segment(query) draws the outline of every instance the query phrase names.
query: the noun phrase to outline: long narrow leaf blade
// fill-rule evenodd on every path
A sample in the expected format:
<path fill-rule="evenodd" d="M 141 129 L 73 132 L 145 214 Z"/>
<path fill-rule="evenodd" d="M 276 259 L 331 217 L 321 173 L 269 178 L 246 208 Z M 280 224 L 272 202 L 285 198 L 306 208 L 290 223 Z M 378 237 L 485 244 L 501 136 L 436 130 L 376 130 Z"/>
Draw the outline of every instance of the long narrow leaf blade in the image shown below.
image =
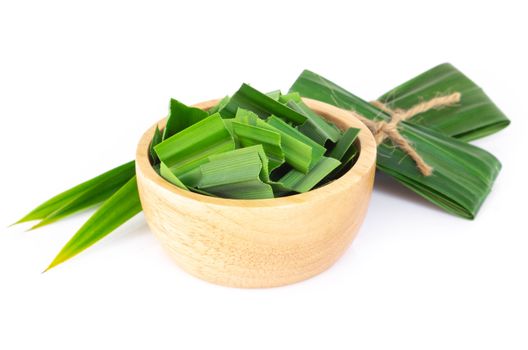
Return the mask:
<path fill-rule="evenodd" d="M 123 181 L 102 184 L 97 191 L 85 191 L 71 201 L 47 216 L 31 228 L 32 230 L 55 222 L 77 212 L 95 205 L 104 201 L 110 197 L 129 180 L 125 179 L 120 179 Z"/>
<path fill-rule="evenodd" d="M 49 215 L 64 217 L 91 206 L 107 198 L 135 175 L 135 162 L 131 161 L 108 171 L 76 186 L 55 196 L 38 206 L 29 213 L 16 222 L 19 223 L 44 219 Z"/>
<path fill-rule="evenodd" d="M 134 216 L 142 210 L 137 188 L 137 183 L 135 175 L 99 208 L 66 244 L 48 267 L 46 271 L 54 267 L 78 254 L 100 240 Z"/>

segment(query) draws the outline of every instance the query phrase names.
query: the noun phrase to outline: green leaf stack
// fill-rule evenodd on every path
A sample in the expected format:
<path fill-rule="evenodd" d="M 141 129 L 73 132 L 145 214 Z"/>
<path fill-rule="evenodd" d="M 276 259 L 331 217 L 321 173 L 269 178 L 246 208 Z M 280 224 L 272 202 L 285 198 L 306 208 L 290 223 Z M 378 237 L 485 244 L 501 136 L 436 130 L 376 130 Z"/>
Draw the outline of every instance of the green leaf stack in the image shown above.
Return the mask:
<path fill-rule="evenodd" d="M 356 153 L 354 143 L 359 129 L 346 130 L 345 150 L 336 153 L 335 147 L 344 148 L 340 141 L 343 132 L 309 109 L 297 94 L 282 95 L 278 90 L 266 95 L 244 83 L 231 98 L 225 98 L 207 112 L 188 107 L 175 100 L 171 100 L 171 111 L 167 124 L 171 132 L 164 132 L 162 141 L 155 135 L 152 147 L 155 154 L 151 157 L 155 167 L 159 165 L 159 174 L 168 181 L 183 189 L 205 194 L 236 199 L 264 199 L 304 192 L 334 179 L 341 174 L 333 171 L 339 167 L 345 169 L 351 166 L 355 158 L 351 156 L 345 157 L 343 152 Z"/>
<path fill-rule="evenodd" d="M 392 109 L 407 109 L 424 100 L 428 100 L 440 94 L 446 94 L 458 91 L 462 96 L 460 103 L 454 108 L 447 108 L 427 111 L 407 121 L 408 123 L 427 127 L 443 134 L 467 141 L 474 140 L 494 133 L 506 127 L 510 124 L 509 120 L 484 92 L 481 88 L 461 72 L 449 63 L 444 63 L 425 72 L 382 95 L 378 100 Z"/>

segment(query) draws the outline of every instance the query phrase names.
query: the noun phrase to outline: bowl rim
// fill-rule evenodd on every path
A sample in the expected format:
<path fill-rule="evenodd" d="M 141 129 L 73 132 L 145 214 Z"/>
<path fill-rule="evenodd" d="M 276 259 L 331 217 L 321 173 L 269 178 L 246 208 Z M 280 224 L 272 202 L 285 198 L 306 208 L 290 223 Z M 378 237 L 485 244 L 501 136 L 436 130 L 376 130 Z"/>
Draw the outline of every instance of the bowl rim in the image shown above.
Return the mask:
<path fill-rule="evenodd" d="M 303 98 L 304 102 L 317 113 L 326 118 L 338 119 L 341 124 L 361 129 L 358 135 L 358 141 L 360 145 L 360 150 L 358 158 L 355 163 L 345 174 L 333 181 L 310 191 L 283 197 L 264 199 L 237 199 L 208 196 L 179 188 L 166 180 L 157 173 L 149 162 L 149 149 L 156 127 L 164 128 L 168 117 L 160 120 L 150 127 L 139 140 L 136 152 L 136 172 L 141 174 L 145 179 L 150 181 L 174 195 L 182 196 L 188 199 L 203 203 L 225 206 L 246 207 L 271 207 L 286 206 L 318 198 L 322 195 L 329 195 L 336 192 L 340 192 L 360 181 L 363 177 L 368 175 L 376 164 L 376 154 L 377 146 L 374 138 L 369 129 L 350 112 L 317 100 Z M 213 107 L 220 99 L 214 99 L 192 105 L 203 110 Z"/>

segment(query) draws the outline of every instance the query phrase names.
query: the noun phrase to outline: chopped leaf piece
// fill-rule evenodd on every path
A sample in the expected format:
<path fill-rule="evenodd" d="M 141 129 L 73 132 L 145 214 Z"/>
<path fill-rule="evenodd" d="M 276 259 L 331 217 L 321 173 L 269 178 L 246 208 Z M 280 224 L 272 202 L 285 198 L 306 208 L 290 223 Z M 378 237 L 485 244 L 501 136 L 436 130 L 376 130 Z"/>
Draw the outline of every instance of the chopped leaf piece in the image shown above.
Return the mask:
<path fill-rule="evenodd" d="M 264 198 L 273 198 L 273 192 L 271 186 L 262 181 L 263 174 L 262 173 L 263 167 L 261 155 L 264 153 L 261 145 L 243 148 L 209 157 L 209 162 L 200 166 L 201 178 L 197 188 L 227 198 L 249 199 Z"/>
<path fill-rule="evenodd" d="M 288 94 L 282 95 L 280 96 L 279 101 L 284 104 L 287 104 L 292 101 L 295 102 L 301 102 L 302 100 L 300 94 L 297 92 L 289 92 Z"/>
<path fill-rule="evenodd" d="M 157 125 L 155 131 L 153 138 L 149 147 L 149 153 L 150 159 L 152 164 L 155 165 L 159 163 L 159 159 L 157 155 L 154 150 L 154 147 L 162 141 L 163 137 L 162 138 L 162 133 Z"/>
<path fill-rule="evenodd" d="M 258 178 L 262 168 L 261 160 L 257 152 L 247 153 L 241 153 L 236 150 L 223 154 L 224 157 L 211 160 L 207 163 L 200 166 L 202 176 L 197 188 L 205 188 L 222 185 L 240 182 Z"/>
<path fill-rule="evenodd" d="M 256 145 L 254 146 L 246 147 L 237 149 L 235 154 L 239 156 L 243 154 L 252 153 L 257 153 L 261 159 L 262 165 L 262 169 L 260 173 L 260 178 L 265 182 L 269 181 L 269 168 L 268 164 L 269 162 L 262 145 Z M 232 156 L 231 152 L 224 152 L 226 153 L 216 154 L 209 157 L 209 161 L 226 159 Z"/>
<path fill-rule="evenodd" d="M 159 158 L 170 170 L 175 175 L 184 183 L 187 184 L 185 176 L 189 172 L 200 165 L 207 162 L 207 157 L 211 155 L 235 149 L 235 145 L 231 135 L 225 126 L 224 122 L 218 113 L 216 113 L 179 132 L 168 139 L 159 144 L 154 148 Z"/>
<path fill-rule="evenodd" d="M 310 190 L 314 187 L 335 169 L 342 163 L 334 158 L 322 157 L 316 165 L 306 174 L 304 174 L 294 169 L 289 172 L 277 182 L 285 188 L 291 189 L 297 192 L 306 192 Z"/>
<path fill-rule="evenodd" d="M 346 155 L 351 152 L 356 153 L 356 148 L 354 147 L 354 143 L 361 129 L 355 128 L 348 128 L 343 134 L 343 135 L 329 154 L 329 156 L 338 160 L 343 161 Z"/>
<path fill-rule="evenodd" d="M 281 137 L 279 133 L 274 131 L 257 126 L 250 125 L 234 121 L 232 125 L 234 133 L 236 139 L 242 147 L 247 147 L 255 145 L 262 145 L 267 157 L 269 160 L 269 171 L 273 170 L 285 162 L 285 158 L 281 146 Z"/>
<path fill-rule="evenodd" d="M 281 96 L 281 91 L 279 90 L 276 90 L 266 93 L 266 97 L 267 96 L 271 98 L 276 101 L 280 101 L 279 100 Z"/>
<path fill-rule="evenodd" d="M 284 141 L 286 135 L 293 138 L 298 141 L 303 143 L 311 148 L 311 155 L 310 159 L 305 159 L 305 162 L 309 161 L 308 169 L 303 168 L 299 168 L 295 164 L 289 163 L 301 172 L 305 172 L 319 161 L 326 151 L 326 149 L 322 146 L 305 135 L 290 125 L 275 116 L 268 117 L 267 123 L 274 128 L 280 132 Z M 288 156 L 286 159 L 288 160 Z"/>
<path fill-rule="evenodd" d="M 222 116 L 225 118 L 230 118 L 235 117 L 238 108 L 248 109 L 256 113 L 259 117 L 265 119 L 272 114 L 289 121 L 298 124 L 302 124 L 306 119 L 306 117 L 268 96 L 262 93 L 246 84 L 243 84 L 239 90 L 232 96 L 228 104 L 221 111 Z"/>
<path fill-rule="evenodd" d="M 322 183 L 325 183 L 333 180 L 341 176 L 350 169 L 350 166 L 355 160 L 358 155 L 358 150 L 355 144 L 355 141 L 361 129 L 354 128 L 350 128 L 344 132 L 342 137 L 334 147 L 333 149 L 328 152 L 328 156 L 336 159 L 340 160 L 341 164 L 335 169 L 324 179 Z"/>
<path fill-rule="evenodd" d="M 325 146 L 328 142 L 328 138 L 320 132 L 316 126 L 309 120 L 308 119 L 305 123 L 296 127 L 300 132 L 316 142 L 321 145 Z"/>
<path fill-rule="evenodd" d="M 213 197 L 219 197 L 213 194 L 197 188 L 193 187 L 189 187 L 189 190 L 192 192 L 208 196 Z"/>
<path fill-rule="evenodd" d="M 232 124 L 235 119 L 236 118 L 229 118 L 227 119 L 223 119 L 224 125 L 228 131 L 235 142 L 235 148 L 239 148 L 240 146 L 235 137 Z"/>
<path fill-rule="evenodd" d="M 308 145 L 288 134 L 270 125 L 266 124 L 269 129 L 271 130 L 279 132 L 281 136 L 281 144 L 284 154 L 286 162 L 296 169 L 304 173 L 308 171 L 312 162 L 312 148 Z"/>
<path fill-rule="evenodd" d="M 168 167 L 163 163 L 164 162 L 160 163 L 160 175 L 165 179 L 171 183 L 183 189 L 188 189 Z"/>
<path fill-rule="evenodd" d="M 315 152 L 311 149 L 315 144 L 318 148 L 320 146 L 318 145 L 289 125 L 285 123 L 283 124 L 273 120 L 273 116 L 268 118 L 267 122 L 261 119 L 254 113 L 245 109 L 239 108 L 237 111 L 235 119 L 240 122 L 249 125 L 257 126 L 280 134 L 281 142 L 281 146 L 286 162 L 302 172 L 306 173 L 310 167 L 313 157 L 319 155 L 319 148 Z M 270 125 L 270 121 L 277 125 L 275 126 Z M 321 155 L 324 153 L 324 148 Z"/>
<path fill-rule="evenodd" d="M 263 120 L 259 118 L 257 114 L 251 111 L 242 108 L 238 108 L 236 113 L 235 118 L 236 121 L 250 125 L 257 126 L 265 128 L 267 127 L 267 123 Z"/>
<path fill-rule="evenodd" d="M 225 97 L 221 99 L 218 103 L 207 111 L 208 114 L 211 115 L 221 111 L 228 103 L 230 98 L 229 96 L 225 96 Z"/>
<path fill-rule="evenodd" d="M 273 193 L 272 187 L 268 184 L 266 184 L 258 180 L 251 180 L 249 181 L 222 185 L 214 187 L 210 187 L 206 188 L 206 192 L 221 197 L 225 198 L 240 199 L 265 199 L 274 198 Z"/>
<path fill-rule="evenodd" d="M 272 188 L 274 195 L 274 197 L 279 197 L 286 196 L 290 194 L 295 194 L 293 190 L 291 188 L 287 188 L 284 184 L 278 181 L 271 181 L 267 183 L 272 187 Z"/>
<path fill-rule="evenodd" d="M 170 111 L 169 116 L 167 120 L 166 126 L 163 133 L 163 140 L 165 140 L 177 133 L 202 120 L 208 117 L 208 113 L 200 108 L 190 107 L 174 99 L 170 99 Z"/>
<path fill-rule="evenodd" d="M 325 145 L 326 141 L 329 140 L 335 143 L 339 140 L 341 133 L 339 129 L 334 124 L 330 124 L 320 116 L 313 111 L 301 101 L 298 102 L 290 100 L 287 105 L 294 110 L 302 114 L 309 119 L 299 127 L 299 130 L 304 133 L 309 137 L 310 137 L 320 144 Z"/>

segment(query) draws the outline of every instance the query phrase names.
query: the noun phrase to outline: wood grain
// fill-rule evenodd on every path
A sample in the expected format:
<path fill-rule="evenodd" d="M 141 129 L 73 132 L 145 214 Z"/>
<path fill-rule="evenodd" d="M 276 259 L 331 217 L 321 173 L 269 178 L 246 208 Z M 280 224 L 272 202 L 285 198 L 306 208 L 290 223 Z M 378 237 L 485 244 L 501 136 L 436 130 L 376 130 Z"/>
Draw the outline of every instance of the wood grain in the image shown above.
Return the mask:
<path fill-rule="evenodd" d="M 222 285 L 247 288 L 280 286 L 307 279 L 329 268 L 343 253 L 354 238 L 362 223 L 369 203 L 375 172 L 376 146 L 373 136 L 368 129 L 348 112 L 318 101 L 305 99 L 305 103 L 316 112 L 335 123 L 339 128 L 354 127 L 362 128 L 359 134 L 360 154 L 355 165 L 343 176 L 331 183 L 306 193 L 281 198 L 258 200 L 236 200 L 210 197 L 182 190 L 164 180 L 152 168 L 148 159 L 148 147 L 154 133 L 155 125 L 142 136 L 137 149 L 136 162 L 138 186 L 145 217 L 152 231 L 180 267 L 199 278 Z M 201 108 L 210 108 L 217 101 L 213 100 L 195 105 Z M 163 128 L 165 119 L 157 124 Z"/>

